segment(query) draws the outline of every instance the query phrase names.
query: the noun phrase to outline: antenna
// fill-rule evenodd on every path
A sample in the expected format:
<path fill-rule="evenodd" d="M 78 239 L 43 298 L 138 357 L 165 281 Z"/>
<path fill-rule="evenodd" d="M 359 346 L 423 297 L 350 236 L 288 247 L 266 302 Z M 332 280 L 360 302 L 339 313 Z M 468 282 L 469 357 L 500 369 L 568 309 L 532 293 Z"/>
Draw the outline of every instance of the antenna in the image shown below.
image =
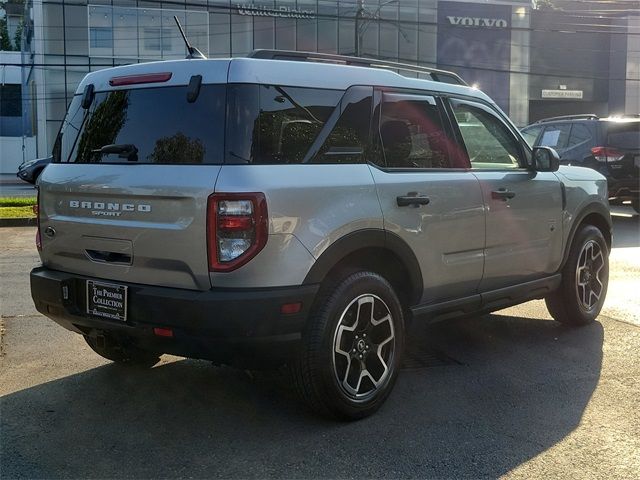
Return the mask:
<path fill-rule="evenodd" d="M 206 59 L 207 57 L 200 51 L 195 47 L 190 44 L 178 19 L 174 14 L 174 19 L 181 35 L 185 43 L 188 52 L 187 59 L 192 59 L 196 58 L 201 59 Z"/>

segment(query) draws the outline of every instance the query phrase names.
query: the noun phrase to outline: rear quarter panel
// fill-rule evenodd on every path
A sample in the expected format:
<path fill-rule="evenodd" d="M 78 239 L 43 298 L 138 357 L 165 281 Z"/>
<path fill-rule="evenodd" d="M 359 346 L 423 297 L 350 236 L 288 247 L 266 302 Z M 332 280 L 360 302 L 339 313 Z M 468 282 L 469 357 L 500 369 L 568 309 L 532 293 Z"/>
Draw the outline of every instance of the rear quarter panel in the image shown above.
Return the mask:
<path fill-rule="evenodd" d="M 216 186 L 216 192 L 263 192 L 266 196 L 269 219 L 269 236 L 266 247 L 252 260 L 235 271 L 222 273 L 211 272 L 212 285 L 224 287 L 269 287 L 301 284 L 315 261 L 332 244 L 342 236 L 358 230 L 372 228 L 383 229 L 382 214 L 371 174 L 366 164 L 356 165 L 226 165 L 222 167 Z"/>

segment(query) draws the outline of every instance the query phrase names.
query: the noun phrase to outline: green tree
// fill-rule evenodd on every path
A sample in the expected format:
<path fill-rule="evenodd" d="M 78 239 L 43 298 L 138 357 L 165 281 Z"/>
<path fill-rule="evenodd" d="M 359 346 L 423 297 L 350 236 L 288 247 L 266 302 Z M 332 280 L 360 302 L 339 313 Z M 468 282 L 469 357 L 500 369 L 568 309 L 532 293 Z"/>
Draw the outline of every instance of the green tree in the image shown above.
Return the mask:
<path fill-rule="evenodd" d="M 16 52 L 21 50 L 21 45 L 22 35 L 24 28 L 24 20 L 21 20 L 17 27 L 16 32 L 14 38 L 14 44 Z"/>
<path fill-rule="evenodd" d="M 13 46 L 9 36 L 6 19 L 2 18 L 0 21 L 0 51 L 13 51 Z"/>
<path fill-rule="evenodd" d="M 85 128 L 79 140 L 77 149 L 78 153 L 76 158 L 78 163 L 90 163 L 102 161 L 100 155 L 92 152 L 93 150 L 98 149 L 106 145 L 113 144 L 124 123 L 128 106 L 128 97 L 126 91 L 115 91 L 110 93 L 107 98 L 96 107 Z"/>
<path fill-rule="evenodd" d="M 149 162 L 170 164 L 177 163 L 202 163 L 204 159 L 205 148 L 199 139 L 192 139 L 180 132 L 178 132 L 172 136 L 159 138 L 156 142 L 153 152 L 148 157 Z"/>

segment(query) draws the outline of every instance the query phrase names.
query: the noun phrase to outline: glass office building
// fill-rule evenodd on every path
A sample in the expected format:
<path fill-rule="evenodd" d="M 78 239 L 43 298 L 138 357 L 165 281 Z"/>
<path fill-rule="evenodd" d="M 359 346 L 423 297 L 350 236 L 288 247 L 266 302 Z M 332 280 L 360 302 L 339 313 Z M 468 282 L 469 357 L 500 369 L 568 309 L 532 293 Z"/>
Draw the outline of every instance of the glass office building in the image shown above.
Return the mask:
<path fill-rule="evenodd" d="M 184 58 L 185 47 L 173 20 L 174 14 L 179 18 L 191 42 L 209 57 L 243 56 L 255 49 L 281 49 L 357 55 L 436 67 L 456 71 L 471 85 L 476 85 L 492 97 L 517 124 L 524 125 L 529 121 L 530 99 L 530 65 L 532 4 L 530 0 L 494 1 L 378 0 L 181 0 L 165 2 L 134 0 L 27 0 L 28 19 L 23 51 L 23 62 L 28 65 L 23 72 L 23 89 L 31 93 L 37 107 L 38 155 L 49 151 L 67 106 L 81 78 L 90 71 L 111 66 L 164 59 Z"/>

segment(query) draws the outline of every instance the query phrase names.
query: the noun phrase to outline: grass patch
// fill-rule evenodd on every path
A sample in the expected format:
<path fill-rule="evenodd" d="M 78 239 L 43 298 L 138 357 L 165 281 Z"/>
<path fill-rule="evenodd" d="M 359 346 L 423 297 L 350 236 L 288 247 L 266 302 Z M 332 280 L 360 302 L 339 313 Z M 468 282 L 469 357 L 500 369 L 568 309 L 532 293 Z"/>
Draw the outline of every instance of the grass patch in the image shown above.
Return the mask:
<path fill-rule="evenodd" d="M 0 218 L 35 218 L 31 204 L 26 206 L 10 206 L 8 207 L 4 206 L 0 206 Z"/>
<path fill-rule="evenodd" d="M 36 204 L 36 197 L 0 197 L 0 207 L 29 207 Z"/>

